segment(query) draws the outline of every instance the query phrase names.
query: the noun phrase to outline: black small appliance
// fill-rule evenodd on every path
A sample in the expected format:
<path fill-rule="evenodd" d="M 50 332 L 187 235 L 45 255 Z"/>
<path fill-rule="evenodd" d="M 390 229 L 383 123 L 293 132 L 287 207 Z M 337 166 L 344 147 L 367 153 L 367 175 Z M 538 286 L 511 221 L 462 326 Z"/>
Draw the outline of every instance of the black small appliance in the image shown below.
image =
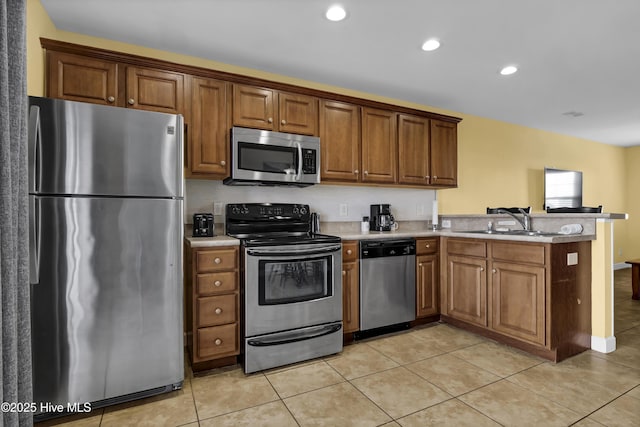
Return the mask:
<path fill-rule="evenodd" d="M 193 216 L 193 237 L 213 237 L 214 224 L 213 213 L 195 213 Z"/>
<path fill-rule="evenodd" d="M 377 204 L 373 205 L 370 205 L 370 231 L 388 231 L 392 230 L 395 221 L 393 216 L 391 213 L 389 204 Z"/>

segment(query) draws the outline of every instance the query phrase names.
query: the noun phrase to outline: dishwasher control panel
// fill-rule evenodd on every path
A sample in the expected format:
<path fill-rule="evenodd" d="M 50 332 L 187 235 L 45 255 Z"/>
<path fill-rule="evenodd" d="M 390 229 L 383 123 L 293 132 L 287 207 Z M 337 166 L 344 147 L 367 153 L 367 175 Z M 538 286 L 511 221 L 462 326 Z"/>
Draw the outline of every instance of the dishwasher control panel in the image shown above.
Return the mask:
<path fill-rule="evenodd" d="M 381 240 L 361 241 L 361 258 L 375 258 L 382 257 L 405 256 L 416 255 L 416 245 L 414 239 L 403 239 L 401 240 Z"/>

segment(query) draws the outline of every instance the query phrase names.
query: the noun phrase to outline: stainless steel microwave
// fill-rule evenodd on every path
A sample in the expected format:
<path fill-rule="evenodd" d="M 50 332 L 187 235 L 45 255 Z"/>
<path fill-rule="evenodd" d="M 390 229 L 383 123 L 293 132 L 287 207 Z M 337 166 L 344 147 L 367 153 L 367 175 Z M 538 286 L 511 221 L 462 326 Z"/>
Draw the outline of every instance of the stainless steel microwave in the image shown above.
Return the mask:
<path fill-rule="evenodd" d="M 233 127 L 231 131 L 231 175 L 222 182 L 227 185 L 284 185 L 304 187 L 320 183 L 320 139 L 317 137 L 238 127 Z"/>

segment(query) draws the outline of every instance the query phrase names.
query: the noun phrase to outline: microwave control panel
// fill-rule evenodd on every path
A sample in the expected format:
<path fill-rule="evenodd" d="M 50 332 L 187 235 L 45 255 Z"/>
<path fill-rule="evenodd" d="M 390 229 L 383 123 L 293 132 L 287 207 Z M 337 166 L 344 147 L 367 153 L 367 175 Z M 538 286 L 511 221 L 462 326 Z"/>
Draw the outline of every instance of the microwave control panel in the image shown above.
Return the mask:
<path fill-rule="evenodd" d="M 306 174 L 316 174 L 317 172 L 316 156 L 317 154 L 315 149 L 303 149 L 302 152 L 303 152 L 302 167 L 302 172 Z"/>

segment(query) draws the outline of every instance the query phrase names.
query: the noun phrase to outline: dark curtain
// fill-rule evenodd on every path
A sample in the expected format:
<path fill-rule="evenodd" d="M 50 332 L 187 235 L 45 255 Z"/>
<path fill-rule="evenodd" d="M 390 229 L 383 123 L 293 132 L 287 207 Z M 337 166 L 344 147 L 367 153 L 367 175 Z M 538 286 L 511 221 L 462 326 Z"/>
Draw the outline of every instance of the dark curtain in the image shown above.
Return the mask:
<path fill-rule="evenodd" d="M 0 4 L 0 229 L 1 327 L 2 339 L 0 351 L 0 374 L 2 385 L 0 400 L 3 405 L 0 426 L 14 426 L 33 425 L 32 412 L 22 410 L 16 403 L 32 402 L 30 317 L 29 284 L 27 161 L 27 132 L 26 51 L 26 0 L 3 0 Z"/>

